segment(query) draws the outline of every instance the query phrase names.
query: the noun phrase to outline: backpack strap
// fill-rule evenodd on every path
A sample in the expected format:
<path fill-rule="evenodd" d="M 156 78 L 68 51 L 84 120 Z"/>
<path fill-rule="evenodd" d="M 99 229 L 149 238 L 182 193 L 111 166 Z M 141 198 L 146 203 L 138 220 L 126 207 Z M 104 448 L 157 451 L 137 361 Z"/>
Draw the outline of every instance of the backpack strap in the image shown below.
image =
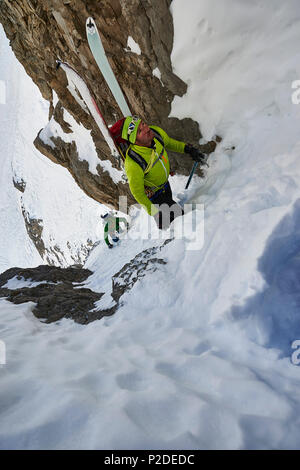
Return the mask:
<path fill-rule="evenodd" d="M 126 152 L 129 146 L 128 142 L 124 141 L 125 142 L 121 142 L 118 144 L 118 148 L 120 152 L 122 159 L 125 160 L 126 156 Z"/>
<path fill-rule="evenodd" d="M 161 144 L 162 148 L 162 149 L 159 155 L 158 155 L 151 168 L 157 164 L 158 162 L 163 156 L 165 149 L 164 141 L 159 132 L 154 129 L 151 128 L 151 129 L 155 135 L 156 140 Z"/>
<path fill-rule="evenodd" d="M 148 166 L 148 165 L 144 158 L 130 148 L 127 153 L 142 169 L 144 173 Z M 155 136 L 155 137 L 162 146 L 162 150 L 160 154 L 152 165 L 150 169 L 148 171 L 159 161 L 163 154 L 165 149 L 164 144 L 164 142 L 159 132 L 154 129 L 151 128 Z"/>
<path fill-rule="evenodd" d="M 159 142 L 162 146 L 164 149 L 165 145 L 163 139 L 158 131 L 152 128 L 151 129 L 153 132 L 155 136 L 155 137 Z"/>
<path fill-rule="evenodd" d="M 144 158 L 140 155 L 131 149 L 129 149 L 127 153 L 130 157 L 131 158 L 142 168 L 142 169 L 144 173 L 148 165 Z"/>

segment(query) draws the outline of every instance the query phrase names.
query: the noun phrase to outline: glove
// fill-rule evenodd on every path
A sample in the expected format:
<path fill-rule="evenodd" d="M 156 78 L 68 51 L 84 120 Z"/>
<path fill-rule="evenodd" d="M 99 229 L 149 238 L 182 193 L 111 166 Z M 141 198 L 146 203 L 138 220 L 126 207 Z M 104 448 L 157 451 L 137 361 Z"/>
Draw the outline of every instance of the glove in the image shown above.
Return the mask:
<path fill-rule="evenodd" d="M 185 147 L 184 152 L 190 154 L 193 160 L 202 164 L 205 164 L 206 162 L 206 155 L 200 152 L 198 149 L 191 146 L 187 144 Z"/>

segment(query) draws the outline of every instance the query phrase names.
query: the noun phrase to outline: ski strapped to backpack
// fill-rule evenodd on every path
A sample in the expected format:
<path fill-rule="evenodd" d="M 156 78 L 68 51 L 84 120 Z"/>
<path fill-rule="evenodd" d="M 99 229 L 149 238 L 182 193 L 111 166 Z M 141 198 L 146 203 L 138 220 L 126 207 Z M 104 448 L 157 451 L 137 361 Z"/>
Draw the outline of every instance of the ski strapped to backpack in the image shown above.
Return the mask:
<path fill-rule="evenodd" d="M 106 55 L 98 30 L 95 21 L 91 16 L 86 21 L 86 32 L 89 46 L 93 56 L 102 74 L 114 97 L 119 107 L 122 112 L 123 116 L 127 116 L 132 114 L 126 101 L 125 97 L 113 72 Z"/>
<path fill-rule="evenodd" d="M 144 172 L 149 164 L 138 154 L 131 149 L 127 152 L 129 146 L 129 142 L 121 138 L 123 125 L 126 118 L 122 118 L 109 128 L 93 97 L 84 80 L 75 69 L 65 62 L 63 62 L 59 58 L 57 61 L 57 69 L 59 68 L 63 69 L 66 74 L 68 81 L 68 88 L 71 93 L 79 104 L 85 111 L 90 113 L 95 120 L 111 151 L 112 155 L 119 160 L 120 155 L 124 163 L 127 154 L 135 161 L 139 164 Z M 164 148 L 163 140 L 157 131 L 153 130 L 157 139 Z"/>
<path fill-rule="evenodd" d="M 124 116 L 127 116 L 132 114 L 129 108 L 125 97 L 113 72 L 106 55 L 95 21 L 91 16 L 86 21 L 86 32 L 89 46 L 96 63 L 112 93 L 118 105 Z M 122 130 L 124 122 L 126 118 L 124 117 L 109 128 L 110 134 L 118 150 L 119 155 L 121 156 L 124 162 L 128 154 L 142 169 L 145 174 L 162 158 L 164 151 L 164 143 L 162 138 L 156 130 L 152 129 L 156 138 L 162 146 L 162 151 L 153 164 L 148 169 L 148 164 L 142 157 L 129 147 L 130 143 L 122 138 Z"/>
<path fill-rule="evenodd" d="M 78 73 L 75 69 L 65 62 L 57 59 L 57 68 L 60 67 L 65 71 L 68 81 L 68 88 L 76 100 L 84 110 L 90 112 L 97 124 L 110 149 L 113 156 L 117 158 L 120 166 L 121 160 L 124 162 L 127 156 L 133 159 L 142 169 L 144 173 L 148 173 L 153 166 L 157 164 L 157 162 L 163 158 L 164 149 L 164 142 L 158 131 L 152 129 L 156 139 L 162 146 L 162 150 L 154 162 L 150 165 L 145 161 L 143 157 L 130 148 L 130 143 L 126 140 L 122 139 L 122 129 L 126 116 L 119 120 L 113 126 L 109 127 L 99 109 L 93 96 L 82 77 Z M 126 101 L 126 100 L 107 59 L 97 27 L 94 20 L 91 17 L 86 20 L 86 30 L 89 45 L 94 58 L 124 116 L 132 115 Z"/>
<path fill-rule="evenodd" d="M 116 145 L 105 120 L 97 105 L 95 100 L 84 80 L 78 73 L 75 69 L 65 62 L 58 59 L 57 61 L 57 69 L 59 68 L 63 69 L 66 74 L 68 82 L 68 89 L 73 96 L 79 104 L 85 111 L 90 113 L 94 119 L 98 126 L 110 149 L 113 156 L 117 158 L 119 157 L 119 151 Z"/>
<path fill-rule="evenodd" d="M 91 51 L 96 63 L 112 93 L 118 105 L 124 116 L 127 116 L 132 114 L 129 108 L 124 95 L 114 74 L 109 63 L 96 25 L 95 20 L 90 16 L 86 21 L 86 32 L 89 45 Z M 128 152 L 129 142 L 123 139 L 122 138 L 122 128 L 126 118 L 125 117 L 116 122 L 109 130 L 114 142 L 118 149 L 118 151 L 124 162 L 127 154 L 145 171 L 148 165 L 146 161 L 138 154 L 131 149 Z M 162 145 L 164 147 L 163 141 L 160 135 L 155 131 L 154 131 L 158 140 Z"/>

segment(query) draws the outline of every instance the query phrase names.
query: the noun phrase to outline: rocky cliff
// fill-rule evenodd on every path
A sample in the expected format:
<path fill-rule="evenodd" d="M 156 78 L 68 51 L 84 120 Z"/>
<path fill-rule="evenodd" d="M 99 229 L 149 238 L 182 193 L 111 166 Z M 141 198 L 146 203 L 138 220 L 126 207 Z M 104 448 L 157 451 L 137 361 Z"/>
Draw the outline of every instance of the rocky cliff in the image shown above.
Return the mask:
<path fill-rule="evenodd" d="M 119 195 L 130 195 L 128 185 L 123 182 L 115 182 L 99 161 L 110 160 L 113 167 L 117 168 L 117 163 L 110 154 L 109 150 L 93 118 L 82 109 L 68 90 L 65 74 L 62 70 L 56 71 L 55 63 L 58 57 L 73 66 L 85 80 L 110 125 L 122 116 L 89 50 L 85 30 L 86 17 L 92 16 L 96 21 L 110 62 L 120 84 L 127 97 L 130 108 L 147 122 L 159 124 L 168 131 L 171 136 L 196 144 L 200 137 L 199 125 L 190 119 L 179 120 L 168 117 L 174 95 L 184 95 L 187 87 L 173 72 L 170 57 L 173 38 L 173 25 L 169 7 L 172 0 L 89 0 L 85 1 L 77 0 L 0 0 L 0 19 L 15 55 L 40 90 L 44 98 L 50 102 L 49 120 L 55 120 L 60 126 L 64 135 L 73 134 L 65 110 L 80 124 L 90 131 L 99 159 L 97 174 L 91 173 L 87 161 L 79 157 L 76 139 L 65 139 L 54 134 L 50 136 L 51 146 L 38 136 L 34 143 L 40 151 L 55 162 L 64 166 L 68 169 L 80 187 L 91 197 L 100 202 L 117 208 Z M 189 172 L 191 165 L 190 159 L 183 159 L 173 156 L 173 169 L 185 174 Z M 140 46 L 141 54 L 136 53 L 135 48 L 130 47 L 132 40 Z M 214 151 L 214 142 L 206 150 Z"/>
<path fill-rule="evenodd" d="M 67 268 L 43 265 L 33 268 L 11 268 L 0 275 L 0 296 L 15 304 L 34 302 L 32 312 L 41 322 L 50 323 L 66 318 L 71 319 L 78 323 L 85 324 L 114 314 L 122 304 L 122 295 L 131 290 L 135 283 L 147 275 L 154 273 L 161 264 L 166 264 L 162 254 L 164 246 L 172 240 L 168 239 L 160 246 L 150 248 L 143 251 L 127 262 L 122 269 L 113 275 L 111 281 L 111 292 L 112 304 L 109 308 L 103 309 L 97 307 L 97 303 L 105 293 L 95 292 L 85 286 L 85 281 L 93 274 L 90 270 L 75 266 Z"/>

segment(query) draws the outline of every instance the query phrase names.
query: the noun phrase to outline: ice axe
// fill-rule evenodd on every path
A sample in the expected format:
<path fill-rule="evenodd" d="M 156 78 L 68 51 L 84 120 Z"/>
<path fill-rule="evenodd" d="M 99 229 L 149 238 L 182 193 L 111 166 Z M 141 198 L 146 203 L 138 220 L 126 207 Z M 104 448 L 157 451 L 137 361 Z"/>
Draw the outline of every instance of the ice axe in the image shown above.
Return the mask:
<path fill-rule="evenodd" d="M 192 147 L 191 145 L 187 144 L 185 147 L 185 153 L 189 153 L 192 158 L 193 158 L 194 162 L 193 166 L 186 185 L 185 189 L 188 189 L 190 182 L 197 167 L 199 163 L 207 165 L 207 162 L 208 155 L 200 152 L 197 148 Z"/>
<path fill-rule="evenodd" d="M 190 182 L 197 167 L 200 162 L 202 164 L 208 166 L 207 162 L 208 156 L 209 155 L 201 154 L 202 156 L 202 158 L 198 160 L 194 161 L 194 163 L 190 174 L 186 185 L 185 189 L 188 189 Z"/>
<path fill-rule="evenodd" d="M 192 169 L 187 182 L 185 189 L 188 189 L 190 182 L 197 167 L 199 163 L 198 161 L 195 161 L 193 165 Z"/>

